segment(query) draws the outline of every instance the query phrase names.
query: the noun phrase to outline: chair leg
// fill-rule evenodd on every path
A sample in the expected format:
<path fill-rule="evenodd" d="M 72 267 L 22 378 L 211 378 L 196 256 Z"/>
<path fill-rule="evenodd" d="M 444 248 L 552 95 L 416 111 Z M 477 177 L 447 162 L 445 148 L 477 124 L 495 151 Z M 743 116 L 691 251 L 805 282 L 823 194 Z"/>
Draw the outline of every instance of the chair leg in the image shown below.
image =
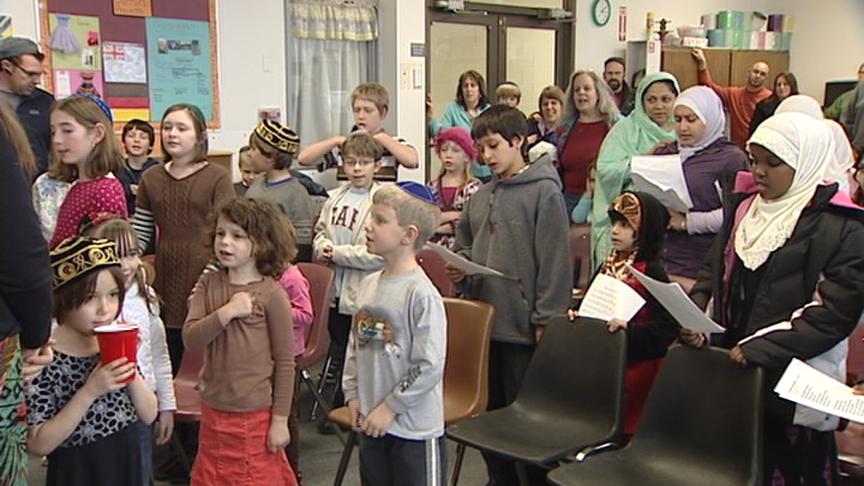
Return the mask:
<path fill-rule="evenodd" d="M 316 400 L 313 405 L 310 417 L 313 421 L 317 418 L 317 414 L 319 405 L 319 401 L 317 397 L 322 396 L 326 383 L 327 377 L 329 375 L 333 360 L 333 347 L 331 343 L 326 357 L 323 370 L 320 375 L 315 389 L 317 392 L 316 396 Z"/>
<path fill-rule="evenodd" d="M 175 430 L 170 439 L 171 447 L 174 451 L 179 457 L 182 465 L 187 475 L 187 477 L 191 477 L 192 466 L 192 462 L 190 460 L 183 447 L 183 445 L 175 429 Z"/>
<path fill-rule="evenodd" d="M 457 486 L 466 448 L 465 444 L 458 443 L 455 455 L 454 467 L 450 477 L 449 486 Z"/>
<path fill-rule="evenodd" d="M 530 484 L 526 468 L 525 463 L 519 461 L 515 461 L 515 466 L 519 483 L 520 486 L 530 486 Z"/>
<path fill-rule="evenodd" d="M 340 460 L 334 482 L 334 486 L 341 486 L 349 464 L 354 447 L 357 442 L 357 435 L 355 431 L 350 431 L 346 440 Z"/>

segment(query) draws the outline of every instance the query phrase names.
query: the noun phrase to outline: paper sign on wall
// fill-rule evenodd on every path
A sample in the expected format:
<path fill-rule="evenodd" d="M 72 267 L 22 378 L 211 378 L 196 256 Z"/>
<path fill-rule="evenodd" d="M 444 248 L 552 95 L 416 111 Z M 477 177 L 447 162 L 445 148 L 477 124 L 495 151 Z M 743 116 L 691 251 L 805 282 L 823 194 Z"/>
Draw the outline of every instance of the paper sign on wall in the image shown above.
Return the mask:
<path fill-rule="evenodd" d="M 112 42 L 105 42 L 102 49 L 104 64 L 105 77 L 107 82 L 126 83 L 147 83 L 145 48 L 143 44 Z"/>

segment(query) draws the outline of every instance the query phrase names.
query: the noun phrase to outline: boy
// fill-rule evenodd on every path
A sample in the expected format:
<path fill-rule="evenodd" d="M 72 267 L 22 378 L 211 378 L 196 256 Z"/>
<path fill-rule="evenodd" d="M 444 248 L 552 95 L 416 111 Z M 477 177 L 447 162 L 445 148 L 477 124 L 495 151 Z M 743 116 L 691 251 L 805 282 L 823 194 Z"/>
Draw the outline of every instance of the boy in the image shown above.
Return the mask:
<path fill-rule="evenodd" d="M 238 150 L 238 167 L 241 177 L 241 181 L 233 184 L 236 196 L 243 197 L 253 181 L 260 173 L 253 168 L 249 152 L 251 147 L 249 145 L 245 145 Z"/>
<path fill-rule="evenodd" d="M 312 260 L 312 228 L 318 216 L 318 205 L 309 194 L 301 182 L 293 176 L 290 167 L 299 147 L 299 138 L 293 130 L 274 121 L 265 120 L 259 123 L 249 138 L 250 149 L 247 153 L 250 161 L 252 170 L 265 173 L 263 177 L 255 178 L 246 190 L 245 197 L 267 200 L 277 205 L 288 218 L 295 228 L 298 250 L 297 261 L 307 262 Z"/>
<path fill-rule="evenodd" d="M 384 263 L 382 257 L 368 252 L 366 244 L 367 238 L 365 228 L 370 214 L 373 195 L 382 187 L 374 179 L 375 172 L 380 168 L 384 148 L 368 133 L 359 132 L 349 136 L 341 146 L 345 169 L 350 181 L 331 192 L 330 197 L 325 203 L 315 227 L 313 245 L 314 260 L 331 265 L 334 271 L 329 329 L 331 339 L 333 367 L 337 372 L 333 406 L 341 406 L 343 402 L 340 377 L 353 315 L 357 311 L 356 300 L 361 280 L 371 273 L 381 269 Z M 320 422 L 319 430 L 327 432 L 327 422 Z"/>
<path fill-rule="evenodd" d="M 118 177 L 124 188 L 129 215 L 135 214 L 137 190 L 143 172 L 153 166 L 158 165 L 159 161 L 150 156 L 155 143 L 155 133 L 153 128 L 148 122 L 138 119 L 132 119 L 124 125 L 121 138 L 127 157 Z"/>
<path fill-rule="evenodd" d="M 503 105 L 516 109 L 521 101 L 521 91 L 518 85 L 514 82 L 510 81 L 503 82 L 496 89 L 496 104 Z"/>
<path fill-rule="evenodd" d="M 380 169 L 376 176 L 376 180 L 395 181 L 397 177 L 397 170 L 399 165 L 409 168 L 418 168 L 419 160 L 417 150 L 403 139 L 388 135 L 382 127 L 389 109 L 389 94 L 382 85 L 375 83 L 364 83 L 356 87 L 351 95 L 351 106 L 355 125 L 351 128 L 352 133 L 360 131 L 370 134 L 385 148 Z M 338 147 L 346 141 L 346 136 L 336 136 L 312 144 L 299 152 L 298 160 L 301 165 L 312 166 L 318 165 L 322 158 L 324 159 L 322 170 L 338 165 L 338 180 L 345 180 L 349 178 L 343 166 Z"/>
<path fill-rule="evenodd" d="M 467 298 L 488 302 L 495 307 L 489 365 L 489 410 L 505 407 L 514 400 L 537 342 L 541 339 L 544 327 L 554 316 L 564 314 L 570 303 L 572 284 L 571 261 L 569 251 L 569 227 L 559 177 L 547 154 L 528 166 L 524 161 L 521 150 L 528 132 L 527 120 L 519 110 L 502 105 L 494 105 L 474 120 L 472 135 L 485 162 L 494 174 L 492 181 L 482 186 L 466 204 L 456 230 L 457 247 L 461 255 L 475 262 L 500 271 L 507 277 L 467 276 L 455 268 L 447 267 L 450 278 L 459 284 Z M 496 456 L 485 456 L 487 469 L 493 484 L 519 484 L 513 463 Z"/>
<path fill-rule="evenodd" d="M 384 259 L 384 269 L 367 277 L 361 283 L 357 298 L 357 310 L 350 335 L 343 377 L 343 386 L 351 417 L 352 428 L 359 436 L 361 484 L 365 485 L 441 485 L 445 477 L 443 398 L 443 377 L 446 352 L 447 326 L 445 309 L 439 292 L 416 262 L 416 254 L 435 231 L 440 213 L 433 196 L 425 186 L 414 182 L 385 186 L 374 195 L 370 221 L 366 226 L 368 250 Z"/>

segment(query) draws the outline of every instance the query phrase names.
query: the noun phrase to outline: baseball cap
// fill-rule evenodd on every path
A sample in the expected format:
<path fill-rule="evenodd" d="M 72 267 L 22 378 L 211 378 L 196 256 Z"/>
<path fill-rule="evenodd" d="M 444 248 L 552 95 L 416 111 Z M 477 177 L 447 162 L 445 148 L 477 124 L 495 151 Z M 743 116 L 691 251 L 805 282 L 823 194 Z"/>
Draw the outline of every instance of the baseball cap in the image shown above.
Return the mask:
<path fill-rule="evenodd" d="M 0 40 L 0 59 L 6 59 L 16 57 L 23 55 L 33 55 L 41 60 L 44 56 L 41 51 L 37 43 L 27 38 L 21 37 L 11 37 Z"/>

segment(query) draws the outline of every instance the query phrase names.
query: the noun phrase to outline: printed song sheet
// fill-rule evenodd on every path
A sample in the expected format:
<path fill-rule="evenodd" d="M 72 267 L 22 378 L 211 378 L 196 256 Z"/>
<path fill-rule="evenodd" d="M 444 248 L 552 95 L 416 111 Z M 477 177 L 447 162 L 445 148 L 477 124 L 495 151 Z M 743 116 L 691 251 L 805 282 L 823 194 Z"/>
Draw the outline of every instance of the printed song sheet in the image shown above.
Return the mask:
<path fill-rule="evenodd" d="M 864 396 L 853 394 L 853 389 L 797 359 L 793 359 L 785 371 L 774 390 L 780 397 L 819 411 L 864 424 Z"/>
<path fill-rule="evenodd" d="M 629 269 L 640 282 L 666 309 L 676 320 L 681 326 L 695 332 L 704 334 L 717 333 L 724 333 L 725 329 L 711 319 L 700 309 L 696 306 L 680 286 L 676 283 L 663 283 L 649 277 L 630 266 Z"/>
<path fill-rule="evenodd" d="M 629 322 L 645 304 L 645 300 L 633 289 L 625 283 L 607 275 L 599 274 L 588 289 L 579 309 L 579 316 L 594 318 L 606 321 L 617 319 Z"/>

